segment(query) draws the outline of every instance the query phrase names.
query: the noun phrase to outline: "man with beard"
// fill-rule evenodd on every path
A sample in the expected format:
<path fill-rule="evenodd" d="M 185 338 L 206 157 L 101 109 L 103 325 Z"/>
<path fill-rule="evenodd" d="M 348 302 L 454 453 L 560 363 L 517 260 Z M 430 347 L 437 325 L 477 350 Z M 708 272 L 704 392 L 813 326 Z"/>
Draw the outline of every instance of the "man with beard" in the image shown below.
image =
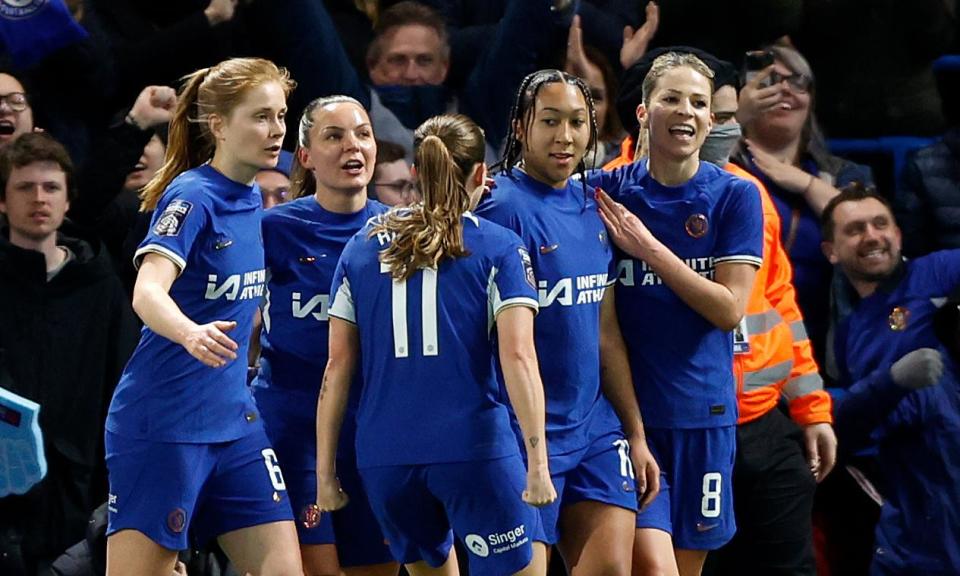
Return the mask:
<path fill-rule="evenodd" d="M 935 334 L 934 322 L 939 308 L 950 296 L 954 302 L 960 285 L 960 250 L 943 251 L 905 262 L 901 256 L 901 236 L 888 201 L 862 185 L 851 185 L 827 204 L 822 215 L 823 251 L 832 264 L 839 265 L 855 296 L 853 311 L 837 328 L 835 346 L 842 384 L 848 386 L 848 393 L 836 401 L 836 419 L 841 448 L 848 453 L 875 444 L 882 473 L 880 490 L 884 499 L 876 532 L 871 574 L 914 574 L 943 575 L 960 573 L 960 431 L 960 389 L 953 360 Z"/>

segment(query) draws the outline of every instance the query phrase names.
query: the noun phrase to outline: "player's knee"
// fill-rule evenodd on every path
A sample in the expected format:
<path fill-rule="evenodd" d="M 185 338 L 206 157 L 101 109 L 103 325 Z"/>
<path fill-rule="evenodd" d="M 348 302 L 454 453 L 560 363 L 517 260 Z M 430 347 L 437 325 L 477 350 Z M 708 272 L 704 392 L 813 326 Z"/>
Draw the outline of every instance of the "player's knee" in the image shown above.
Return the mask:
<path fill-rule="evenodd" d="M 677 576 L 677 567 L 676 562 L 672 556 L 645 555 L 641 557 L 635 557 L 633 562 L 632 571 L 627 572 L 633 576 Z"/>
<path fill-rule="evenodd" d="M 258 576 L 301 576 L 312 573 L 304 571 L 299 558 L 294 556 L 290 557 L 278 558 L 266 565 Z M 327 572 L 323 572 L 324 576 L 326 576 Z"/>
<path fill-rule="evenodd" d="M 602 560 L 592 567 L 591 571 L 585 573 L 602 575 L 603 576 L 631 576 L 631 568 L 628 562 L 619 561 L 612 559 L 605 559 L 607 560 Z"/>

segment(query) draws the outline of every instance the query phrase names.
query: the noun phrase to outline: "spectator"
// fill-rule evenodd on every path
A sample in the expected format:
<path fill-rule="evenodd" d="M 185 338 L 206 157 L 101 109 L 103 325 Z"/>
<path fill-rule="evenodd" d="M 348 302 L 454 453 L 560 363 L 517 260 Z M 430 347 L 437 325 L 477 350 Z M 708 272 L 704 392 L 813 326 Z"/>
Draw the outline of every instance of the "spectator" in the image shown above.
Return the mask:
<path fill-rule="evenodd" d="M 820 250 L 819 215 L 826 203 L 839 192 L 837 188 L 853 181 L 873 182 L 869 168 L 830 155 L 815 116 L 816 86 L 812 70 L 802 55 L 790 47 L 775 46 L 770 48 L 776 62 L 748 82 L 741 91 L 737 116 L 745 136 L 743 149 L 733 157 L 735 162 L 760 179 L 770 193 L 784 226 L 781 239 L 793 265 L 797 298 L 818 364 L 824 365 L 825 343 L 829 317 L 829 298 L 832 269 Z"/>
<path fill-rule="evenodd" d="M 135 246 L 146 232 L 147 221 L 143 223 L 143 233 L 125 252 L 124 243 L 138 221 L 139 189 L 146 184 L 163 162 L 167 136 L 166 127 L 176 100 L 174 88 L 149 85 L 142 90 L 133 106 L 120 112 L 113 125 L 92 130 L 91 146 L 87 163 L 78 170 L 77 178 L 81 192 L 71 204 L 68 217 L 72 223 L 83 229 L 85 234 L 97 236 L 113 259 L 115 269 L 131 294 L 136 273 L 131 262 Z"/>
<path fill-rule="evenodd" d="M 454 107 L 476 120 L 486 133 L 488 159 L 495 160 L 496 148 L 505 135 L 513 92 L 526 74 L 535 70 L 538 57 L 548 51 L 552 31 L 567 30 L 571 9 L 552 11 L 554 5 L 572 6 L 568 0 L 512 0 L 504 16 L 462 89 L 452 90 L 445 85 L 449 69 L 449 45 L 443 20 L 435 11 L 419 3 L 407 1 L 396 4 L 381 13 L 367 59 L 371 87 L 362 84 L 359 74 L 350 64 L 327 11 L 321 3 L 308 0 L 271 1 L 269 8 L 256 12 L 263 25 L 283 29 L 288 37 L 302 39 L 276 45 L 274 58 L 289 64 L 292 73 L 302 78 L 301 88 L 291 101 L 291 115 L 297 115 L 307 102 L 318 96 L 335 93 L 351 95 L 365 105 L 379 135 L 404 146 L 410 160 L 414 129 L 421 121 Z M 324 69 L 324 74 L 315 74 L 316 69 Z"/>
<path fill-rule="evenodd" d="M 913 153 L 907 161 L 903 185 L 896 190 L 894 204 L 897 219 L 903 232 L 903 252 L 908 257 L 917 257 L 938 250 L 960 248 L 960 127 L 955 126 L 946 133 L 941 141 Z"/>
<path fill-rule="evenodd" d="M 16 77 L 9 73 L 0 71 L 0 149 L 6 146 L 20 135 L 34 130 L 33 111 L 31 107 L 27 92 L 23 84 Z"/>
<path fill-rule="evenodd" d="M 881 491 L 884 499 L 876 532 L 871 575 L 954 575 L 960 573 L 960 419 L 960 388 L 955 365 L 933 331 L 938 303 L 952 295 L 955 303 L 960 285 L 960 250 L 943 251 L 905 262 L 901 255 L 901 235 L 888 202 L 869 188 L 850 186 L 828 203 L 823 213 L 824 252 L 831 262 L 838 265 L 859 299 L 836 333 L 836 353 L 842 384 L 848 385 L 848 393 L 838 399 L 836 407 L 837 430 L 843 450 L 849 453 L 871 445 L 876 446 L 882 476 Z"/>
<path fill-rule="evenodd" d="M 389 206 L 408 205 L 420 200 L 412 174 L 410 165 L 406 160 L 405 150 L 398 144 L 389 141 L 377 140 L 377 148 L 376 167 L 374 173 L 373 182 L 374 186 L 367 189 L 372 192 L 371 197 Z"/>
<path fill-rule="evenodd" d="M 289 195 L 291 183 L 290 178 L 293 154 L 282 150 L 276 166 L 258 171 L 255 180 L 260 189 L 264 209 L 269 209 L 290 199 Z"/>
<path fill-rule="evenodd" d="M 65 149 L 48 134 L 24 134 L 0 152 L 0 211 L 7 215 L 9 226 L 0 237 L 0 341 L 16 393 L 41 404 L 40 420 L 49 475 L 25 495 L 0 498 L 0 574 L 32 574 L 52 561 L 65 548 L 83 537 L 86 520 L 98 503 L 107 499 L 102 445 L 103 423 L 110 395 L 136 340 L 135 325 L 123 290 L 111 267 L 108 255 L 98 241 L 73 238 L 59 232 L 71 200 L 75 199 L 72 163 Z"/>

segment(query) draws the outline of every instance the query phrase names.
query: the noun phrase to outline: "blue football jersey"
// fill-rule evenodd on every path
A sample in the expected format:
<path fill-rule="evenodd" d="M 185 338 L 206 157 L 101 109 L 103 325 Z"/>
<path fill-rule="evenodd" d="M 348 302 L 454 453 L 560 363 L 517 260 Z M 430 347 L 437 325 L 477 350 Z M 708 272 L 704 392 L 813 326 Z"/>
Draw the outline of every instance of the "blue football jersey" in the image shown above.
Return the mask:
<path fill-rule="evenodd" d="M 153 217 L 150 230 L 135 254 L 137 263 L 147 253 L 158 253 L 172 260 L 181 271 L 168 293 L 187 317 L 200 325 L 217 320 L 235 321 L 238 326 L 227 334 L 238 344 L 237 359 L 220 368 L 208 368 L 179 345 L 143 327 L 139 343 L 125 369 L 112 399 L 106 424 L 107 430 L 123 436 L 167 442 L 222 442 L 245 436 L 258 416 L 246 383 L 246 360 L 255 309 L 264 294 L 265 274 L 260 228 L 262 211 L 259 188 L 232 181 L 207 164 L 180 174 L 163 193 Z"/>
<path fill-rule="evenodd" d="M 619 253 L 617 292 L 616 300 L 620 324 L 628 349 L 634 382 L 646 425 L 661 428 L 699 428 L 734 425 L 737 419 L 736 388 L 732 369 L 733 347 L 732 332 L 720 330 L 681 300 L 644 261 Z M 588 176 L 589 185 L 600 187 L 640 218 L 656 238 L 694 270 L 713 280 L 716 264 L 737 262 L 759 266 L 762 258 L 762 213 L 759 193 L 753 183 L 733 176 L 710 163 L 701 162 L 697 174 L 686 183 L 677 187 L 662 186 L 649 175 L 646 161 L 638 161 L 610 172 L 592 171 Z"/>
<path fill-rule="evenodd" d="M 463 237 L 468 256 L 443 260 L 437 269 L 422 269 L 405 282 L 393 281 L 388 268 L 379 261 L 379 252 L 392 241 L 386 232 L 368 238 L 368 226 L 350 241 L 341 256 L 330 293 L 335 294 L 330 315 L 358 325 L 364 382 L 357 418 L 356 448 L 358 468 L 484 460 L 518 454 L 519 448 L 509 422 L 509 415 L 497 382 L 493 360 L 495 319 L 500 310 L 517 304 L 537 310 L 535 283 L 529 257 L 515 233 L 468 213 L 463 216 Z"/>
<path fill-rule="evenodd" d="M 341 252 L 349 239 L 373 217 L 387 211 L 387 206 L 369 199 L 363 209 L 353 214 L 341 214 L 327 211 L 311 195 L 275 207 L 264 213 L 262 225 L 267 273 L 267 294 L 263 308 L 260 369 L 254 388 L 269 388 L 291 394 L 287 409 L 304 415 L 315 414 L 317 398 L 328 355 L 328 313 L 330 301 L 328 293 Z M 344 420 L 344 430 L 341 434 L 341 447 L 353 451 L 352 416 Z M 349 414 L 355 413 L 360 387 L 358 371 L 348 409 Z"/>
<path fill-rule="evenodd" d="M 510 174 L 498 174 L 492 195 L 476 210 L 478 215 L 509 228 L 518 234 L 530 254 L 537 282 L 540 311 L 536 320 L 536 346 L 546 399 L 546 428 L 550 455 L 566 454 L 584 448 L 596 438 L 619 429 L 620 425 L 611 406 L 600 391 L 600 359 L 599 355 L 600 305 L 605 289 L 615 278 L 616 267 L 606 231 L 599 217 L 592 190 L 586 195 L 580 182 L 569 181 L 566 188 L 557 190 L 532 178 L 520 170 L 514 168 Z"/>
<path fill-rule="evenodd" d="M 836 401 L 835 409 L 840 447 L 861 446 L 867 438 L 851 438 L 848 431 L 864 428 L 876 446 L 884 500 L 875 534 L 874 573 L 895 574 L 919 573 L 935 575 L 960 574 L 960 458 L 960 378 L 952 358 L 935 334 L 934 321 L 938 309 L 960 286 L 960 250 L 944 250 L 906 262 L 872 294 L 862 299 L 837 330 L 836 349 L 841 383 L 850 390 Z M 890 366 L 905 355 L 919 348 L 939 349 L 945 365 L 938 384 L 910 392 L 895 385 L 890 374 Z"/>

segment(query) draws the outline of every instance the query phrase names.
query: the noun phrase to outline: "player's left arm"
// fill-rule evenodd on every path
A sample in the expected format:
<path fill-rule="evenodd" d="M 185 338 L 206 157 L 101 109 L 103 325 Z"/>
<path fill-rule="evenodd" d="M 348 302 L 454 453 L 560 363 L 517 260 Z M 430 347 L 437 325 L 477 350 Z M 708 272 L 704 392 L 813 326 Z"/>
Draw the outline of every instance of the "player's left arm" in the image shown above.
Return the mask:
<path fill-rule="evenodd" d="M 534 339 L 534 309 L 519 305 L 503 307 L 497 314 L 496 321 L 498 340 L 498 353 L 508 396 L 523 436 L 523 443 L 527 458 L 527 478 L 522 500 L 534 506 L 544 506 L 555 500 L 557 494 L 551 480 L 545 430 L 545 402 L 542 382 L 540 378 Z"/>
<path fill-rule="evenodd" d="M 643 422 L 632 379 L 626 347 L 618 323 L 615 306 L 615 292 L 611 286 L 606 289 L 601 305 L 600 332 L 600 359 L 601 383 L 604 394 L 610 402 L 618 416 L 630 446 L 630 455 L 637 479 L 637 492 L 641 509 L 651 502 L 659 492 L 659 482 L 660 470 L 658 464 L 646 444 Z"/>
<path fill-rule="evenodd" d="M 688 266 L 667 247 L 656 238 L 637 216 L 611 198 L 604 191 L 597 191 L 597 197 L 601 217 L 615 243 L 630 255 L 643 260 L 656 272 L 667 286 L 685 303 L 715 326 L 723 330 L 733 330 L 743 317 L 756 273 L 757 264 L 735 260 L 716 263 L 714 280 L 705 278 Z"/>
<path fill-rule="evenodd" d="M 324 512 L 339 509 L 346 505 L 348 501 L 347 495 L 343 492 L 336 476 L 335 460 L 340 431 L 347 404 L 350 388 L 359 355 L 359 333 L 356 325 L 334 316 L 329 317 L 329 355 L 318 401 L 316 426 L 317 442 L 317 506 Z"/>

